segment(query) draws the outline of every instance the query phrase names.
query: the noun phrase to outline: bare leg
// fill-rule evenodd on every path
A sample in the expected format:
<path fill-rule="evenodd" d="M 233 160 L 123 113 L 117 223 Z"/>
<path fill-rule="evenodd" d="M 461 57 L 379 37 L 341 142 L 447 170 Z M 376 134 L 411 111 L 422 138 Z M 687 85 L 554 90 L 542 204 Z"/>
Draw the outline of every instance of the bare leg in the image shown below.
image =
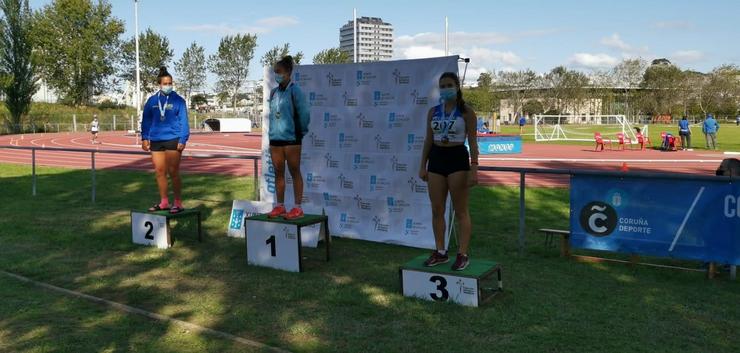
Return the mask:
<path fill-rule="evenodd" d="M 181 179 L 179 174 L 179 170 L 181 158 L 181 152 L 177 151 L 165 151 L 166 160 L 167 172 L 172 182 L 174 197 L 175 200 L 181 200 Z"/>
<path fill-rule="evenodd" d="M 453 207 L 457 221 L 460 227 L 459 249 L 459 253 L 466 255 L 468 254 L 472 228 L 468 204 L 470 187 L 468 185 L 468 171 L 462 171 L 456 172 L 448 176 L 448 181 Z"/>
<path fill-rule="evenodd" d="M 154 166 L 155 172 L 155 176 L 157 184 L 160 197 L 161 200 L 166 200 L 168 197 L 167 166 L 166 160 L 166 156 L 165 152 L 158 151 L 151 153 L 152 159 Z"/>
<path fill-rule="evenodd" d="M 276 195 L 277 203 L 284 203 L 285 187 L 286 187 L 285 178 L 285 147 L 270 146 L 271 157 L 276 176 L 275 182 L 276 184 Z"/>
<path fill-rule="evenodd" d="M 441 250 L 445 249 L 445 233 L 446 227 L 445 208 L 448 191 L 448 182 L 447 178 L 439 174 L 433 173 L 428 173 L 428 190 L 431 203 L 433 220 L 433 233 L 434 233 L 436 249 Z"/>
<path fill-rule="evenodd" d="M 302 176 L 300 166 L 302 145 L 285 146 L 285 153 L 289 171 L 293 180 L 294 202 L 297 206 L 302 203 L 304 182 Z"/>

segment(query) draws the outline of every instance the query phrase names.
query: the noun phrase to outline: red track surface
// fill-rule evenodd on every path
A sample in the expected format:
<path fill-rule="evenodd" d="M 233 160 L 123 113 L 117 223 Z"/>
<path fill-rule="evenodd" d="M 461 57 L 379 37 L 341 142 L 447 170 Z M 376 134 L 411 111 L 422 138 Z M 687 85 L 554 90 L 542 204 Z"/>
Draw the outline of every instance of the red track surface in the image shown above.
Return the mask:
<path fill-rule="evenodd" d="M 618 171 L 625 162 L 630 171 L 647 171 L 711 175 L 724 157 L 722 153 L 699 151 L 664 152 L 651 150 L 639 151 L 617 151 L 595 152 L 588 146 L 571 146 L 540 143 L 526 143 L 522 154 L 480 156 L 481 165 L 488 166 L 606 170 Z M 261 135 L 236 133 L 192 134 L 182 164 L 183 172 L 226 174 L 231 175 L 253 175 L 253 161 L 234 159 L 220 159 L 186 158 L 190 154 L 227 154 L 260 155 Z M 0 146 L 6 145 L 95 149 L 141 151 L 134 136 L 126 136 L 120 132 L 100 133 L 98 146 L 91 144 L 89 133 L 71 133 L 12 135 L 0 136 Z M 90 168 L 90 154 L 72 152 L 37 151 L 37 165 L 76 168 Z M 150 160 L 145 156 L 100 153 L 96 155 L 96 168 L 151 170 Z M 481 172 L 479 178 L 483 185 L 518 185 L 520 175 L 512 173 Z M 527 186 L 568 186 L 568 176 L 529 174 L 527 178 Z M 31 164 L 31 151 L 0 149 L 0 163 Z"/>

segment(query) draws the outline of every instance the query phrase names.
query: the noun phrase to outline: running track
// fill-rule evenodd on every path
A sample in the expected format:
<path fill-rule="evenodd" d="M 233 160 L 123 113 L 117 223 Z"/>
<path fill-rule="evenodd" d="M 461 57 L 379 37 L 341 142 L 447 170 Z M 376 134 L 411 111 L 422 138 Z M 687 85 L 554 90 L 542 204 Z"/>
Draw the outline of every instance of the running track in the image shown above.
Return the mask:
<path fill-rule="evenodd" d="M 480 163 L 485 166 L 605 170 L 618 171 L 625 162 L 630 171 L 647 171 L 712 175 L 724 156 L 721 152 L 693 151 L 666 152 L 651 150 L 640 151 L 636 150 L 596 152 L 589 146 L 573 146 L 538 143 L 526 143 L 522 154 L 480 156 Z M 182 161 L 182 170 L 187 173 L 207 173 L 246 176 L 254 174 L 253 161 L 249 160 L 209 158 L 187 158 L 191 154 L 260 155 L 261 135 L 237 133 L 193 133 Z M 99 135 L 100 144 L 92 145 L 89 133 L 56 133 L 0 136 L 0 145 L 73 148 L 141 151 L 134 136 L 127 136 L 121 132 L 104 132 Z M 85 153 L 46 151 L 37 151 L 36 157 L 38 165 L 90 169 L 90 155 Z M 144 155 L 96 154 L 96 168 L 151 170 L 150 160 Z M 519 185 L 519 175 L 514 173 L 481 172 L 478 177 L 482 185 Z M 560 175 L 527 174 L 527 186 L 568 186 L 568 177 Z M 31 164 L 31 151 L 0 149 L 0 163 Z"/>

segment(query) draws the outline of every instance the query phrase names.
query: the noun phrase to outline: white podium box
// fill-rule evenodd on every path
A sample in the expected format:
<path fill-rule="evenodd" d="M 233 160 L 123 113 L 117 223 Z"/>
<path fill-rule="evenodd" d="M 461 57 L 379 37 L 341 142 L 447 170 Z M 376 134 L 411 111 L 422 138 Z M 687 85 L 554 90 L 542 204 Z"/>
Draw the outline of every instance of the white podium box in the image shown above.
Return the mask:
<path fill-rule="evenodd" d="M 302 228 L 320 224 L 324 232 L 323 236 L 326 252 L 326 261 L 330 261 L 330 247 L 331 239 L 328 228 L 328 217 L 324 215 L 314 215 L 306 214 L 303 218 L 296 220 L 287 220 L 280 218 L 271 219 L 263 214 L 245 218 L 247 257 L 247 264 L 273 268 L 293 272 L 303 272 L 303 263 L 301 233 Z"/>
<path fill-rule="evenodd" d="M 172 246 L 173 240 L 170 224 L 170 220 L 189 217 L 195 217 L 197 220 L 198 240 L 202 242 L 201 215 L 200 210 L 192 209 L 175 214 L 171 214 L 167 211 L 161 211 L 153 212 L 132 210 L 130 214 L 132 231 L 132 242 L 136 244 L 155 246 L 161 249 L 166 249 Z"/>
<path fill-rule="evenodd" d="M 479 307 L 503 289 L 500 264 L 490 261 L 473 259 L 464 271 L 451 271 L 450 263 L 438 265 L 434 267 L 425 267 L 423 263 L 427 256 L 420 256 L 402 266 L 399 271 L 403 296 L 419 298 L 432 301 L 451 302 L 467 306 Z"/>

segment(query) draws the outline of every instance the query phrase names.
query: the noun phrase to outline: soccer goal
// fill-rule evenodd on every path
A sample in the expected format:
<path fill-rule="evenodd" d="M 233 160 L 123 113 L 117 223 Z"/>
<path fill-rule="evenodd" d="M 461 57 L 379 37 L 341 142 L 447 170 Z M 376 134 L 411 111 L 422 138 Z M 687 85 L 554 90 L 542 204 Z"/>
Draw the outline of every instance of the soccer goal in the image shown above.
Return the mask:
<path fill-rule="evenodd" d="M 594 134 L 599 132 L 602 136 L 614 139 L 618 133 L 622 133 L 631 143 L 637 143 L 637 131 L 624 115 L 534 115 L 534 123 L 535 141 L 586 141 L 590 142 L 594 141 Z M 647 135 L 647 124 L 639 128 L 643 135 Z"/>

